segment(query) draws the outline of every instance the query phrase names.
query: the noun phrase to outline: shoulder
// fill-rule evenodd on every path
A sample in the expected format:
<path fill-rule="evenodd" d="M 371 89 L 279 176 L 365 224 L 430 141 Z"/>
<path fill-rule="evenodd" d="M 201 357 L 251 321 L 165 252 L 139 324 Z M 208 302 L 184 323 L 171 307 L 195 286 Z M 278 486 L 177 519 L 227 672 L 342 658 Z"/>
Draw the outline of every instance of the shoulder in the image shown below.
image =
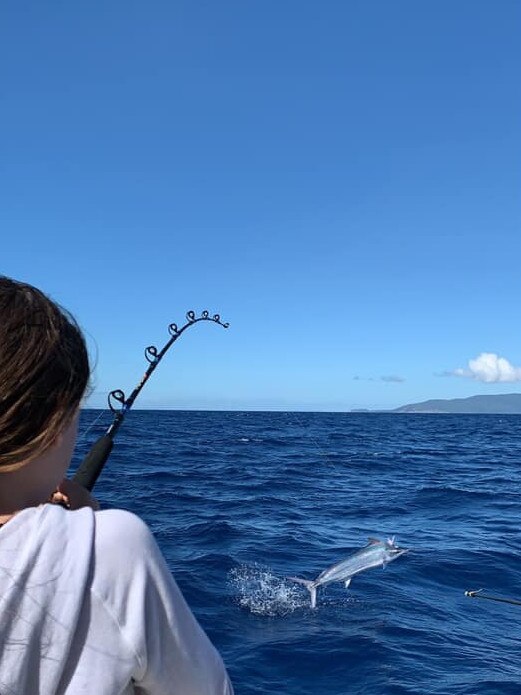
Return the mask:
<path fill-rule="evenodd" d="M 122 510 L 112 509 L 94 513 L 95 523 L 95 546 L 96 552 L 103 552 L 127 555 L 131 553 L 141 553 L 156 547 L 156 543 L 150 530 L 146 523 L 133 513 Z"/>
<path fill-rule="evenodd" d="M 121 510 L 107 510 L 95 512 L 94 551 L 91 579 L 91 592 L 115 618 L 120 627 L 136 620 L 141 624 L 144 619 L 145 606 L 163 602 L 167 596 L 178 604 L 180 599 L 179 591 L 162 554 L 149 528 L 137 515 Z"/>

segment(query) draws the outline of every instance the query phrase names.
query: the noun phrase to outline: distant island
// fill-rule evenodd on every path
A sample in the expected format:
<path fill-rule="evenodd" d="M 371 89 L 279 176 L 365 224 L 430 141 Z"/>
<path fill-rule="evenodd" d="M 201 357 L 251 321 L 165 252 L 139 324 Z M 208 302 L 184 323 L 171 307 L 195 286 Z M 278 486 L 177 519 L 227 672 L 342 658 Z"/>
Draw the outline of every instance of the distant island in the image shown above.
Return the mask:
<path fill-rule="evenodd" d="M 521 414 L 521 393 L 515 393 L 513 394 L 489 395 L 478 395 L 465 398 L 428 400 L 423 402 L 405 405 L 388 412 L 401 413 L 436 413 L 487 414 Z"/>

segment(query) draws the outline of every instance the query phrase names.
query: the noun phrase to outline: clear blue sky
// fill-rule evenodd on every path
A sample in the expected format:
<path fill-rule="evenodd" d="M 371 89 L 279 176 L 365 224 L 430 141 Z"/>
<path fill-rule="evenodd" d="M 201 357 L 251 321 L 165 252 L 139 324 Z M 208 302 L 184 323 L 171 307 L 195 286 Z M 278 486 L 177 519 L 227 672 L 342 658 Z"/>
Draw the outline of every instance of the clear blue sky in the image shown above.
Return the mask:
<path fill-rule="evenodd" d="M 520 298 L 521 294 L 521 4 L 516 0 L 395 0 L 119 1 L 77 3 L 6 0 L 0 9 L 1 123 L 0 191 L 1 272 L 36 284 L 72 311 L 86 331 L 96 367 L 91 405 L 101 405 L 108 390 L 119 387 L 129 393 L 144 371 L 143 347 L 164 342 L 169 321 L 181 321 L 187 309 L 218 311 L 232 325 L 228 331 L 202 324 L 183 336 L 142 393 L 136 407 L 311 409 L 387 408 L 425 399 L 520 391 L 521 372 Z"/>

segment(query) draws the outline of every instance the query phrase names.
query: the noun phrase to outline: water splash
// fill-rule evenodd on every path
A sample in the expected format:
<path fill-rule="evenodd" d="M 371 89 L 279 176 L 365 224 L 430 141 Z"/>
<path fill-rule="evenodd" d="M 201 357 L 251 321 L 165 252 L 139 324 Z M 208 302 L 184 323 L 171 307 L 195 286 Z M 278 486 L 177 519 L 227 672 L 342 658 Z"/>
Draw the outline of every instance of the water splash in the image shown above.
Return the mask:
<path fill-rule="evenodd" d="M 307 607 L 310 603 L 294 583 L 275 575 L 269 568 L 258 565 L 243 565 L 231 570 L 228 574 L 228 579 L 234 590 L 236 603 L 242 608 L 256 615 L 271 616 L 284 616 L 300 608 Z"/>

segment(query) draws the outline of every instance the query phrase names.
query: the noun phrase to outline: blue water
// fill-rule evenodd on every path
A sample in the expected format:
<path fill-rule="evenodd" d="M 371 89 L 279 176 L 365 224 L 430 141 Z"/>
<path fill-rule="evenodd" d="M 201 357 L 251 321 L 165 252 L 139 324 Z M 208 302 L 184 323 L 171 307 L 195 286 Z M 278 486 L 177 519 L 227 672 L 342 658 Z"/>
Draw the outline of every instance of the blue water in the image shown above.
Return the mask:
<path fill-rule="evenodd" d="M 188 602 L 224 658 L 237 694 L 329 695 L 380 694 L 508 695 L 521 693 L 521 608 L 465 597 L 464 590 L 485 588 L 489 594 L 521 599 L 521 420 L 520 416 L 303 413 L 131 411 L 117 436 L 115 448 L 95 490 L 103 505 L 129 509 L 144 518 L 151 527 Z M 392 537 L 413 551 L 382 569 L 374 569 L 355 577 L 348 591 L 338 583 L 319 591 L 317 609 L 311 611 L 307 589 L 284 579 L 288 574 L 311 578 L 364 545 L 368 537 Z M 78 459 L 112 420 L 107 412 L 86 432 L 99 415 L 98 411 L 83 411 Z"/>

